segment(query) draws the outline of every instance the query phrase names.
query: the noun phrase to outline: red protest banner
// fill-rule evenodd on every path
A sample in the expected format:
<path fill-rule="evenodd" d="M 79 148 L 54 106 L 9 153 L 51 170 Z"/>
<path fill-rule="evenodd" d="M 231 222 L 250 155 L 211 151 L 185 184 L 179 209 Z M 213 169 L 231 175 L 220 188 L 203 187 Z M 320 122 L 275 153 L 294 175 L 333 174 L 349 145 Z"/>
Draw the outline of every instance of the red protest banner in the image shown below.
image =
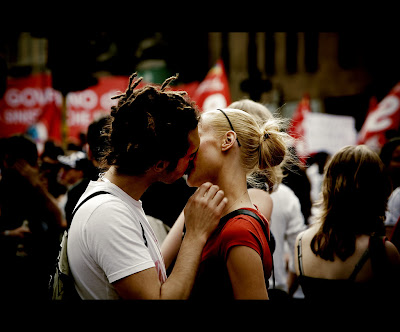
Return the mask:
<path fill-rule="evenodd" d="M 288 129 L 288 133 L 295 139 L 295 143 L 294 143 L 297 155 L 302 163 L 305 164 L 308 154 L 308 150 L 306 144 L 305 133 L 305 129 L 304 122 L 306 114 L 311 112 L 310 99 L 309 95 L 306 93 L 300 101 L 298 105 L 293 114 L 290 125 Z"/>
<path fill-rule="evenodd" d="M 38 135 L 37 140 L 45 140 L 49 138 L 56 140 L 60 140 L 60 134 L 52 124 L 51 117 L 56 116 L 61 104 L 61 94 L 56 91 L 52 88 L 51 76 L 48 74 L 37 74 L 28 77 L 20 78 L 9 78 L 7 82 L 7 89 L 3 97 L 0 101 L 0 137 L 6 137 L 18 133 L 25 133 L 30 127 L 39 122 L 39 118 L 43 120 L 43 124 L 37 132 Z"/>
<path fill-rule="evenodd" d="M 400 122 L 400 81 L 392 89 L 386 97 L 381 100 L 378 104 L 370 108 L 363 125 L 358 135 L 357 144 L 363 144 L 367 145 L 378 152 L 387 141 L 386 133 L 390 130 L 398 130 Z"/>
<path fill-rule="evenodd" d="M 87 129 L 91 122 L 105 115 L 110 114 L 111 106 L 116 105 L 119 100 L 112 100 L 111 97 L 120 94 L 125 91 L 130 77 L 124 76 L 105 76 L 99 78 L 97 84 L 87 89 L 80 91 L 68 93 L 66 97 L 67 109 L 67 140 L 74 142 L 78 140 L 81 133 L 86 134 Z"/>
<path fill-rule="evenodd" d="M 52 88 L 51 74 L 39 74 L 23 78 L 10 78 L 4 96 L 0 101 L 0 137 L 5 137 L 18 133 L 28 133 L 35 139 L 38 144 L 43 144 L 48 138 L 61 143 L 62 119 L 61 111 L 63 102 L 61 93 Z M 66 141 L 80 145 L 80 134 L 87 134 L 87 129 L 91 122 L 105 115 L 109 114 L 112 106 L 117 104 L 117 99 L 112 100 L 111 97 L 120 94 L 125 91 L 129 80 L 129 76 L 105 76 L 99 78 L 97 84 L 85 90 L 68 93 L 66 97 Z M 197 81 L 170 87 L 174 90 L 185 90 L 188 94 L 197 104 L 201 110 L 220 107 L 226 107 L 230 102 L 230 92 L 228 82 L 222 61 L 220 59 L 210 70 L 206 77 L 201 83 Z M 139 87 L 146 83 L 142 82 Z"/>

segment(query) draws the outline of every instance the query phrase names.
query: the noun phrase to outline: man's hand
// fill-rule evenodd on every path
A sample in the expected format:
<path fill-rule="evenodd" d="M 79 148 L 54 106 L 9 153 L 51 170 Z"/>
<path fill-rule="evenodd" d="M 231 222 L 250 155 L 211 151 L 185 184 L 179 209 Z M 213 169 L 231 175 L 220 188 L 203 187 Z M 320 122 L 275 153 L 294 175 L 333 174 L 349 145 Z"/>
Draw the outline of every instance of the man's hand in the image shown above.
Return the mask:
<path fill-rule="evenodd" d="M 227 201 L 219 187 L 208 183 L 201 185 L 188 201 L 184 210 L 186 229 L 186 234 L 179 251 L 177 259 L 171 274 L 166 281 L 161 285 L 159 281 L 157 272 L 154 267 L 131 275 L 112 283 L 120 296 L 125 299 L 185 299 L 189 298 L 197 272 L 201 257 L 202 250 L 207 240 L 218 224 L 226 205 Z"/>
<path fill-rule="evenodd" d="M 189 199 L 184 210 L 186 230 L 186 235 L 192 235 L 198 237 L 203 237 L 206 242 L 208 238 L 217 226 L 228 201 L 228 199 L 224 196 L 224 192 L 216 185 L 206 182 L 200 186 L 197 190 Z"/>

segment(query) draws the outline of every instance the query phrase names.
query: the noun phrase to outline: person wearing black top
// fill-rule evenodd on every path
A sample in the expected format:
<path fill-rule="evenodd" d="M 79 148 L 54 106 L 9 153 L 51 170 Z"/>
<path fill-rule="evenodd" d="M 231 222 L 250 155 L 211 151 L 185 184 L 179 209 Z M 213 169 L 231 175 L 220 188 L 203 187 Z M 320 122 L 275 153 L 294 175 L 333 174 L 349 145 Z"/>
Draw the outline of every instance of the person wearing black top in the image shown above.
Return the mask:
<path fill-rule="evenodd" d="M 343 147 L 334 155 L 328 165 L 323 179 L 321 213 L 317 221 L 306 230 L 298 235 L 295 248 L 295 258 L 296 271 L 306 299 L 317 300 L 341 300 L 352 299 L 357 300 L 381 298 L 395 299 L 399 296 L 400 265 L 400 255 L 395 246 L 385 238 L 384 219 L 387 201 L 391 188 L 388 179 L 383 171 L 383 163 L 377 154 L 365 145 Z"/>

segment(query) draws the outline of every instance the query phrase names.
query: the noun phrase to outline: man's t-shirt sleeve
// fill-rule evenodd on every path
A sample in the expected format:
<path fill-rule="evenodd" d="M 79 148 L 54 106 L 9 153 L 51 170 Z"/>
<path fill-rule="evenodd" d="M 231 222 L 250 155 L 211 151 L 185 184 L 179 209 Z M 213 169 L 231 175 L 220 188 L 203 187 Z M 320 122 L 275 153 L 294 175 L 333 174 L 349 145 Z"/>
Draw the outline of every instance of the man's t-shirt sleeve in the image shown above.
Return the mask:
<path fill-rule="evenodd" d="M 125 205 L 119 202 L 111 201 L 102 205 L 94 211 L 87 225 L 87 241 L 90 253 L 94 259 L 104 272 L 110 283 L 112 283 L 120 279 L 141 271 L 155 266 L 153 261 L 143 239 L 141 227 L 139 221 L 135 219 Z"/>

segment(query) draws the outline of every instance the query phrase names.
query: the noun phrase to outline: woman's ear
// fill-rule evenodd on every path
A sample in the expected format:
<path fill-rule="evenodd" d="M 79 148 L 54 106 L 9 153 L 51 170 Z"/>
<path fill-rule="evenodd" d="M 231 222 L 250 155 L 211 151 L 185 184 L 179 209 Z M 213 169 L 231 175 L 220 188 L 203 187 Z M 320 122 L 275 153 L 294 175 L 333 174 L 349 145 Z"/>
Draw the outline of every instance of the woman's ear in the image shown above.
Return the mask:
<path fill-rule="evenodd" d="M 223 140 L 221 148 L 222 148 L 222 151 L 226 151 L 230 149 L 235 144 L 236 140 L 236 133 L 233 131 L 228 131 L 225 135 Z"/>

